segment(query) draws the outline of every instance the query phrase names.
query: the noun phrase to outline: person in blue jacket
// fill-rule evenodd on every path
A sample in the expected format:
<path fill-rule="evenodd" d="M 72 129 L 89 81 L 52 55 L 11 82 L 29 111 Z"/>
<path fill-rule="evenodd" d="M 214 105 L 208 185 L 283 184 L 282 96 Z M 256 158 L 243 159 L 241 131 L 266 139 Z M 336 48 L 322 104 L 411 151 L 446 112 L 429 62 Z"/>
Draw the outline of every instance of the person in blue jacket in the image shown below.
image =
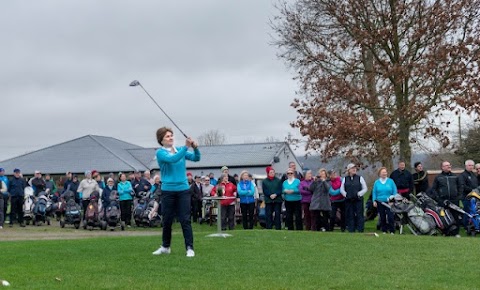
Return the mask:
<path fill-rule="evenodd" d="M 185 146 L 178 147 L 174 147 L 174 136 L 172 128 L 162 127 L 157 130 L 156 134 L 157 140 L 161 147 L 157 150 L 156 155 L 161 174 L 162 180 L 161 188 L 162 194 L 161 200 L 163 220 L 162 246 L 152 253 L 153 255 L 170 254 L 171 252 L 172 224 L 176 214 L 182 228 L 185 244 L 187 257 L 194 257 L 193 234 L 191 224 L 191 193 L 186 174 L 186 159 L 195 162 L 200 161 L 200 152 L 198 148 L 198 144 L 190 138 L 185 139 Z M 189 152 L 189 148 L 193 148 L 193 152 Z"/>
<path fill-rule="evenodd" d="M 5 176 L 5 170 L 4 168 L 0 168 L 0 181 L 2 181 L 4 182 L 6 187 L 6 191 L 3 194 L 4 205 L 3 206 L 3 212 L 6 218 L 9 196 L 8 190 L 9 184 L 9 180 L 7 176 Z"/>
<path fill-rule="evenodd" d="M 240 173 L 240 180 L 237 185 L 237 193 L 240 199 L 240 205 L 242 216 L 243 229 L 253 229 L 254 218 L 255 198 L 255 187 L 252 180 L 250 180 L 248 171 L 245 170 Z"/>
<path fill-rule="evenodd" d="M 121 173 L 120 177 L 120 181 L 117 185 L 117 191 L 119 195 L 119 199 L 121 214 L 121 220 L 125 222 L 127 226 L 131 226 L 132 213 L 133 197 L 134 192 L 130 181 L 128 181 L 125 173 Z"/>
<path fill-rule="evenodd" d="M 388 177 L 388 173 L 386 167 L 381 167 L 378 172 L 379 177 L 375 182 L 372 190 L 372 194 L 373 206 L 377 207 L 380 218 L 380 226 L 383 233 L 386 234 L 388 229 L 389 233 L 394 234 L 395 230 L 394 223 L 394 218 L 393 214 L 389 208 L 381 203 L 387 203 L 390 197 L 394 196 L 397 192 L 397 188 L 395 183 L 392 179 Z"/>
<path fill-rule="evenodd" d="M 290 230 L 294 230 L 294 218 L 295 220 L 295 230 L 303 230 L 302 214 L 301 199 L 301 195 L 299 190 L 300 180 L 294 176 L 295 172 L 292 168 L 289 168 L 286 173 L 287 179 L 283 182 L 282 191 L 284 196 L 286 212 L 286 227 Z"/>

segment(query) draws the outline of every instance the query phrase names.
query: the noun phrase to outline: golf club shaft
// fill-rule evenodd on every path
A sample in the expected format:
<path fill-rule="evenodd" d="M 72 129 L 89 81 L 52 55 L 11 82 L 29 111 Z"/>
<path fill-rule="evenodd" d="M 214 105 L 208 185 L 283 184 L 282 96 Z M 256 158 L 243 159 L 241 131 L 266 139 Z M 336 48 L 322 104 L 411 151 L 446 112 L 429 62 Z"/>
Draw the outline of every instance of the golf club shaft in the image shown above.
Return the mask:
<path fill-rule="evenodd" d="M 148 92 L 143 86 L 141 83 L 138 84 L 150 98 L 155 104 L 165 115 L 172 123 L 180 132 L 181 133 L 182 133 L 185 138 L 189 138 L 188 137 L 179 127 L 170 117 L 160 106 L 155 100 Z"/>

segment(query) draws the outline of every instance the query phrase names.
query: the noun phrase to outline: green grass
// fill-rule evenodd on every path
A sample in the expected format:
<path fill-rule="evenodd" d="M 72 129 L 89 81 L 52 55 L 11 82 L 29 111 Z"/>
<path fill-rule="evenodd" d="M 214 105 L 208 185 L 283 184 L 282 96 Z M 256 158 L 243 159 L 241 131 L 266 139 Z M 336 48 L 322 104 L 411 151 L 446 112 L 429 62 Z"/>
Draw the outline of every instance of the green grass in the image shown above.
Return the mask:
<path fill-rule="evenodd" d="M 6 279 L 12 284 L 11 289 L 209 289 L 454 289 L 478 289 L 477 254 L 479 241 L 475 238 L 417 237 L 410 235 L 381 235 L 377 238 L 371 235 L 361 234 L 254 230 L 250 231 L 238 230 L 231 232 L 234 236 L 230 238 L 206 238 L 207 234 L 214 231 L 214 227 L 196 225 L 194 229 L 196 257 L 192 259 L 186 258 L 180 229 L 176 224 L 172 247 L 172 254 L 167 256 L 152 256 L 151 254 L 161 243 L 160 230 L 158 236 L 142 237 L 108 237 L 71 240 L 0 242 L 0 279 Z"/>

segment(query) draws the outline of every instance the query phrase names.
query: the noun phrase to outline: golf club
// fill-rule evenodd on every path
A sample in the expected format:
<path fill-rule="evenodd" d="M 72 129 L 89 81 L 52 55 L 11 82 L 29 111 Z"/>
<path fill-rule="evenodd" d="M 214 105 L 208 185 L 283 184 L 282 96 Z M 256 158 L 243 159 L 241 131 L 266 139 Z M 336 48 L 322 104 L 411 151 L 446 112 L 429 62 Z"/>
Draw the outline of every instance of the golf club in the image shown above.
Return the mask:
<path fill-rule="evenodd" d="M 165 115 L 180 132 L 181 133 L 182 133 L 185 138 L 189 138 L 188 137 L 178 126 L 170 117 L 160 106 L 155 100 L 142 85 L 138 80 L 135 80 L 131 82 L 129 86 L 134 87 L 139 85 L 150 98 L 155 104 Z"/>

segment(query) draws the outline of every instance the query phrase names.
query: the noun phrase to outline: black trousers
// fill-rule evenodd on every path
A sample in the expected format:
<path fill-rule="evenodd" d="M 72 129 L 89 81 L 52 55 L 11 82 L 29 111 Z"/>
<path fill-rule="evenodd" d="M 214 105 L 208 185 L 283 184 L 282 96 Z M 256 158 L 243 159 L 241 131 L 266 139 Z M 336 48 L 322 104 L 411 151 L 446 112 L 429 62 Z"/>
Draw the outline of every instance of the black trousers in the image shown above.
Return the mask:
<path fill-rule="evenodd" d="M 228 229 L 232 231 L 235 227 L 235 205 L 229 205 L 227 206 L 222 206 L 221 211 L 221 224 L 222 230 L 226 230 L 228 223 Z"/>
<path fill-rule="evenodd" d="M 23 210 L 23 201 L 24 201 L 23 197 L 11 197 L 11 205 L 10 220 L 10 224 L 13 224 L 16 219 L 21 224 L 22 224 L 24 219 L 23 218 L 24 213 Z"/>
<path fill-rule="evenodd" d="M 302 210 L 301 201 L 285 201 L 286 213 L 286 227 L 290 230 L 294 230 L 294 218 L 295 220 L 295 230 L 303 230 L 302 214 Z"/>
<path fill-rule="evenodd" d="M 162 246 L 167 248 L 171 246 L 172 232 L 172 226 L 175 215 L 177 215 L 178 220 L 180 223 L 182 228 L 186 249 L 193 248 L 193 233 L 191 225 L 191 218 L 190 214 L 191 210 L 191 197 L 190 190 L 183 191 L 162 191 L 161 203 L 163 219 Z"/>
<path fill-rule="evenodd" d="M 330 217 L 330 230 L 333 230 L 336 222 L 337 211 L 340 211 L 340 225 L 341 231 L 345 231 L 345 203 L 346 202 L 343 201 L 339 202 L 333 202 L 331 203 L 332 209 Z"/>
<path fill-rule="evenodd" d="M 202 200 L 192 200 L 192 214 L 193 222 L 198 222 L 198 219 L 202 217 Z"/>
<path fill-rule="evenodd" d="M 82 205 L 81 203 L 83 210 L 83 220 L 85 220 L 86 212 L 88 206 L 90 201 L 87 198 L 86 200 L 82 200 Z"/>
<path fill-rule="evenodd" d="M 245 203 L 241 203 L 240 205 L 242 216 L 243 228 L 246 229 L 253 229 L 254 217 L 254 213 L 255 203 L 248 203 L 250 204 Z"/>
<path fill-rule="evenodd" d="M 127 224 L 125 225 L 131 225 L 132 213 L 132 200 L 123 200 L 125 201 L 120 201 L 121 219 L 123 221 Z"/>

